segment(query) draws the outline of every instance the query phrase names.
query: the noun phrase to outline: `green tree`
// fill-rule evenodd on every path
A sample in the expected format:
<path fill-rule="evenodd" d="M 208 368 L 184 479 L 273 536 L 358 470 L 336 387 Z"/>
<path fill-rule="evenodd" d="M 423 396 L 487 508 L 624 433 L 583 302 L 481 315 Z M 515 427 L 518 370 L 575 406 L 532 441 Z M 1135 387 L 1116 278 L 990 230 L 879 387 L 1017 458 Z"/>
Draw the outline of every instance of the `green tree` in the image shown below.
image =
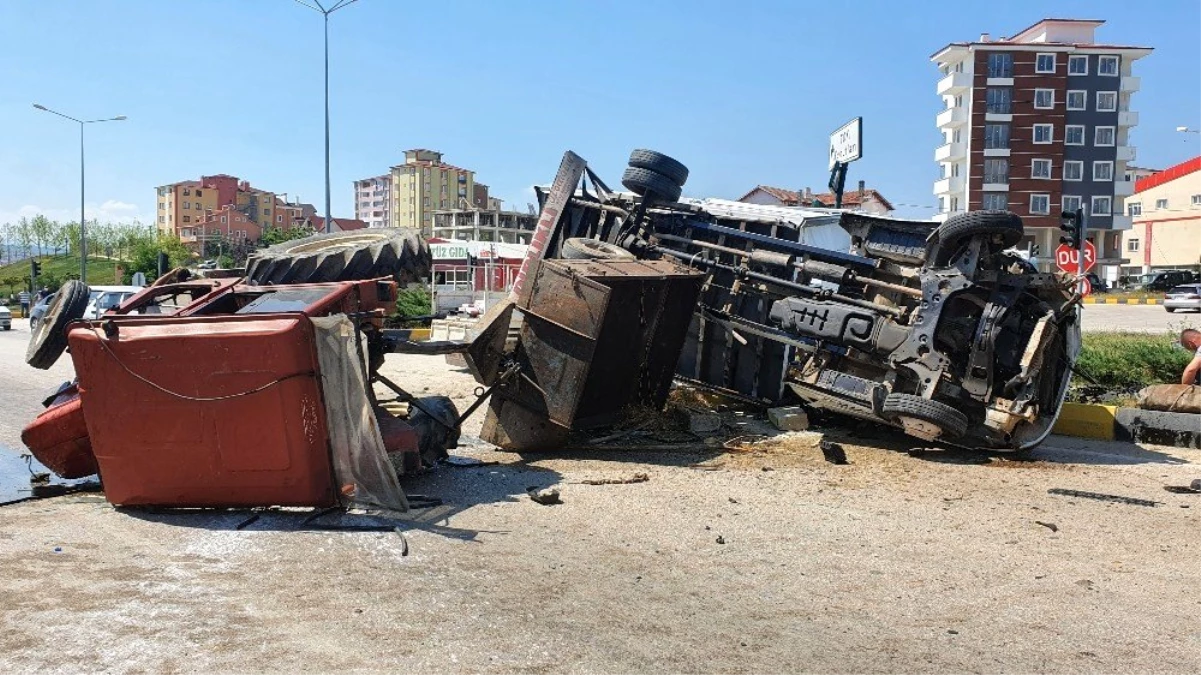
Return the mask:
<path fill-rule="evenodd" d="M 427 287 L 420 285 L 409 286 L 398 291 L 396 306 L 397 311 L 390 323 L 398 324 L 403 327 L 416 327 L 422 325 L 422 322 L 412 320 L 413 317 L 426 316 L 432 313 L 432 298 Z"/>
<path fill-rule="evenodd" d="M 262 243 L 269 246 L 292 240 L 298 239 L 310 236 L 314 233 L 313 229 L 307 226 L 303 227 L 298 226 L 286 229 L 281 228 L 271 227 L 264 231 L 261 238 Z"/>
<path fill-rule="evenodd" d="M 191 261 L 192 253 L 175 235 L 158 234 L 158 236 L 137 242 L 134 246 L 126 272 L 130 277 L 137 272 L 142 272 L 149 280 L 158 277 L 158 252 L 164 252 L 168 255 L 169 267 L 173 268 L 187 265 Z"/>
<path fill-rule="evenodd" d="M 8 287 L 10 296 L 15 293 L 15 287 L 23 282 L 23 278 L 18 276 L 6 276 L 2 279 L 0 279 L 0 283 Z"/>

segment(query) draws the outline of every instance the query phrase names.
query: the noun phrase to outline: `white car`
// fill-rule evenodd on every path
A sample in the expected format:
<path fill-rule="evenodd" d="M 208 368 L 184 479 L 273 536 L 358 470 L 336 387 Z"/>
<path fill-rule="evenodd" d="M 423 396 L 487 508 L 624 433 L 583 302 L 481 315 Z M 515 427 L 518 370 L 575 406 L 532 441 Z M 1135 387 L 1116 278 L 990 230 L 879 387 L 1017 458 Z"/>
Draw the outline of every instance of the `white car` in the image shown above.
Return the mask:
<path fill-rule="evenodd" d="M 127 299 L 142 290 L 140 286 L 91 286 L 89 301 L 82 318 L 86 320 L 92 320 L 99 319 L 107 311 L 116 308 Z"/>
<path fill-rule="evenodd" d="M 12 321 L 10 309 L 4 305 L 0 305 L 0 329 L 7 331 L 11 329 L 11 323 Z"/>

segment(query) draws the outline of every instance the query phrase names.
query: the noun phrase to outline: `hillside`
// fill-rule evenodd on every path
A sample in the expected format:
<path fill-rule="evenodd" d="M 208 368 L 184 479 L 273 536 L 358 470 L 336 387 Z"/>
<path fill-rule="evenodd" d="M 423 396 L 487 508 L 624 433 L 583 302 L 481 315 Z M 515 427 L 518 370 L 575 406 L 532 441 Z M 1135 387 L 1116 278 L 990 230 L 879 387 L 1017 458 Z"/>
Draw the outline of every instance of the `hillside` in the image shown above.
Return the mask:
<path fill-rule="evenodd" d="M 41 262 L 41 277 L 38 284 L 55 288 L 71 275 L 77 279 L 79 271 L 79 258 L 71 256 L 44 256 L 32 258 Z M 19 291 L 23 284 L 28 284 L 30 272 L 30 259 L 25 259 L 6 265 L 0 266 L 0 292 L 7 294 Z M 122 283 L 115 276 L 115 268 L 118 261 L 109 258 L 89 257 L 87 277 L 90 283 L 104 285 Z"/>

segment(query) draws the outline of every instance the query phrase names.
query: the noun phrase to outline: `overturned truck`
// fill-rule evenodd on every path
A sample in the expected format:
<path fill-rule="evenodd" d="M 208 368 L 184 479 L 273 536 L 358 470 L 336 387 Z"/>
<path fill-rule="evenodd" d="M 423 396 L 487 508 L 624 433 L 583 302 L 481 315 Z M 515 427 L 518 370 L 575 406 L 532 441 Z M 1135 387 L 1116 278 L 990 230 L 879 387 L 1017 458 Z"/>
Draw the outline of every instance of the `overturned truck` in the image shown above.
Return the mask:
<path fill-rule="evenodd" d="M 527 262 L 506 307 L 493 312 L 469 359 L 479 380 L 497 389 L 484 428 L 484 439 L 511 448 L 547 447 L 562 442 L 568 432 L 610 422 L 621 404 L 662 405 L 671 377 L 681 377 L 769 403 L 794 395 L 819 409 L 894 426 L 917 438 L 1003 451 L 1032 449 L 1049 434 L 1064 400 L 1080 343 L 1079 296 L 1072 278 L 1039 272 L 1011 250 L 1024 236 L 1021 218 L 1003 210 L 955 214 L 942 223 L 886 218 L 839 210 L 765 207 L 718 200 L 680 199 L 689 171 L 672 157 L 635 149 L 621 181 L 626 191 L 613 190 L 576 155 L 567 152 L 552 187 L 539 191 L 542 213 Z"/>

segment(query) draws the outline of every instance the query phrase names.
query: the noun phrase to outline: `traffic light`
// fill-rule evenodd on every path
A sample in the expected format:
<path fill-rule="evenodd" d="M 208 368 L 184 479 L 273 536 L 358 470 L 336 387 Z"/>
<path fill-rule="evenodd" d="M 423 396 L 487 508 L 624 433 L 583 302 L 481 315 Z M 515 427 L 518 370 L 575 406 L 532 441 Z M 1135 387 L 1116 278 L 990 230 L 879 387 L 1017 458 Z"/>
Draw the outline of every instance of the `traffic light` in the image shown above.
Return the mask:
<path fill-rule="evenodd" d="M 1059 228 L 1065 233 L 1060 238 L 1060 244 L 1066 244 L 1072 248 L 1079 248 L 1081 235 L 1082 212 L 1078 211 L 1072 212 L 1064 211 L 1061 215 Z"/>
<path fill-rule="evenodd" d="M 31 260 L 31 275 L 36 278 L 40 275 L 41 265 L 39 261 L 35 260 Z"/>
<path fill-rule="evenodd" d="M 1040 245 L 1036 243 L 1031 243 L 1029 249 L 1029 255 L 1032 257 L 1036 257 L 1040 255 Z"/>

